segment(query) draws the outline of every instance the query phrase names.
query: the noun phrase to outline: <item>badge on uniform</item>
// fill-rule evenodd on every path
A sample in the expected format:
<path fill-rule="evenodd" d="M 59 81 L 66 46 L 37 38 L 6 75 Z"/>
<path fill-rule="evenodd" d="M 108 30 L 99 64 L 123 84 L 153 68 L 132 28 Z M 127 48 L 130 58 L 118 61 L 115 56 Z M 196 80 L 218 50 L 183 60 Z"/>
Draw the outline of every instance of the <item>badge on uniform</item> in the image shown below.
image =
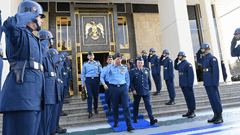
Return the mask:
<path fill-rule="evenodd" d="M 99 66 L 97 65 L 99 64 L 94 64 L 95 67 Z"/>
<path fill-rule="evenodd" d="M 87 68 L 90 68 L 90 66 L 87 66 Z"/>
<path fill-rule="evenodd" d="M 213 58 L 213 61 L 216 61 L 216 58 Z"/>
<path fill-rule="evenodd" d="M 169 62 L 172 62 L 170 59 Z"/>
<path fill-rule="evenodd" d="M 116 73 L 116 70 L 113 70 L 113 73 Z"/>
<path fill-rule="evenodd" d="M 124 66 L 121 67 L 121 72 L 124 73 L 126 72 L 126 70 Z"/>
<path fill-rule="evenodd" d="M 192 67 L 192 65 L 189 65 L 189 67 Z"/>
<path fill-rule="evenodd" d="M 146 76 L 148 73 L 148 71 L 146 69 L 145 72 Z"/>

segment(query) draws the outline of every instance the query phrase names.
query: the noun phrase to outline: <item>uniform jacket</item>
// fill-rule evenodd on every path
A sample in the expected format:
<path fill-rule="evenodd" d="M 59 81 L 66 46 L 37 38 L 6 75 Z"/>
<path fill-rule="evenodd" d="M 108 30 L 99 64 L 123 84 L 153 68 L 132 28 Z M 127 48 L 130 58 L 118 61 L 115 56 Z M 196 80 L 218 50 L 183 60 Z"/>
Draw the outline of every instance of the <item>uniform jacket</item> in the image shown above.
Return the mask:
<path fill-rule="evenodd" d="M 175 70 L 178 70 L 179 74 L 179 86 L 182 87 L 193 87 L 194 79 L 194 74 L 193 69 L 191 63 L 190 63 L 186 60 L 185 60 L 178 64 L 178 61 L 175 60 L 174 66 Z"/>
<path fill-rule="evenodd" d="M 214 56 L 210 53 L 206 55 L 200 59 L 199 57 L 199 60 L 203 66 L 203 74 L 204 86 L 219 86 L 219 71 L 218 62 L 215 56 Z"/>
<path fill-rule="evenodd" d="M 109 67 L 108 71 L 109 75 L 109 84 L 118 85 L 126 84 L 127 86 L 128 89 L 130 85 L 129 73 L 127 67 L 125 67 L 125 66 L 121 64 L 120 67 L 117 67 L 115 63 L 114 65 Z"/>
<path fill-rule="evenodd" d="M 84 84 L 84 81 L 85 77 L 100 77 L 100 72 L 101 74 L 102 68 L 100 62 L 98 61 L 93 60 L 93 63 L 90 63 L 90 61 L 84 63 L 82 70 L 81 79 L 82 84 Z"/>
<path fill-rule="evenodd" d="M 51 57 L 44 57 L 43 62 L 44 69 L 45 83 L 44 99 L 44 103 L 47 104 L 56 104 L 57 102 L 57 93 L 56 84 L 57 86 L 55 79 L 56 81 L 56 76 L 55 65 L 53 62 Z M 54 74 L 55 76 L 53 76 Z"/>
<path fill-rule="evenodd" d="M 104 86 L 105 84 L 105 83 L 110 81 L 110 79 L 109 75 L 108 70 L 112 65 L 110 64 L 106 66 L 102 69 L 102 71 L 100 77 L 101 82 Z"/>
<path fill-rule="evenodd" d="M 150 70 L 147 68 L 143 67 L 141 72 L 139 68 L 135 68 L 130 71 L 130 83 L 131 89 L 132 91 L 136 91 L 137 95 L 145 95 L 149 94 L 149 92 L 151 89 L 151 85 Z"/>
<path fill-rule="evenodd" d="M 146 54 L 144 57 L 143 55 L 144 63 L 143 67 L 149 68 L 149 64 L 148 57 Z"/>
<path fill-rule="evenodd" d="M 240 50 L 237 50 L 240 48 L 236 47 L 237 43 L 238 40 L 239 42 L 240 39 L 236 39 L 234 36 L 231 43 L 231 56 L 234 57 L 240 56 Z"/>
<path fill-rule="evenodd" d="M 163 65 L 163 69 L 164 71 L 163 72 L 164 76 L 164 80 L 169 80 L 169 79 L 173 80 L 174 75 L 173 68 L 173 62 L 168 56 L 167 58 L 163 60 L 164 59 L 159 59 L 159 64 L 162 65 Z"/>
<path fill-rule="evenodd" d="M 16 76 L 14 72 L 13 67 L 17 65 L 11 65 L 11 70 L 8 75 L 6 79 L 2 90 L 0 93 L 0 112 L 10 111 L 31 110 L 40 111 L 43 106 L 42 102 L 44 87 L 44 75 L 41 71 L 34 69 L 34 62 L 39 63 L 38 65 L 42 64 L 42 53 L 39 41 L 34 35 L 31 28 L 27 26 L 27 23 L 32 22 L 40 15 L 30 12 L 26 12 L 24 13 L 18 13 L 14 16 L 9 18 L 4 22 L 3 27 L 3 31 L 5 32 L 6 44 L 6 53 L 10 64 L 14 62 L 16 64 L 27 62 L 25 71 L 21 70 L 19 71 L 24 74 L 22 83 L 17 83 Z M 20 67 L 23 69 L 23 66 Z"/>
<path fill-rule="evenodd" d="M 130 69 L 132 69 L 136 67 L 136 65 L 133 61 L 131 64 L 130 62 Z"/>
<path fill-rule="evenodd" d="M 150 58 L 151 57 L 148 57 L 148 61 L 152 64 L 151 65 L 152 74 L 160 74 L 161 67 L 159 66 L 158 62 L 159 60 L 157 55 L 156 54 L 154 55 Z"/>

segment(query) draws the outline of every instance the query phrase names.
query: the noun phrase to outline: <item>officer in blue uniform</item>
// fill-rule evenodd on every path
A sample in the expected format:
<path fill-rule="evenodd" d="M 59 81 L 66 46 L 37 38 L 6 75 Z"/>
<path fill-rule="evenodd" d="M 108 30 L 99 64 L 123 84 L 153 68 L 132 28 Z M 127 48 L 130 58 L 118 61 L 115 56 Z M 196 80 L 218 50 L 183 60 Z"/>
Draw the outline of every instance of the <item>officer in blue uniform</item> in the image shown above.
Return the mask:
<path fill-rule="evenodd" d="M 82 70 L 81 78 L 82 86 L 83 87 L 84 87 L 84 83 L 85 81 L 88 97 L 88 101 L 87 99 L 88 105 L 88 111 L 89 115 L 88 118 L 91 118 L 93 116 L 92 111 L 92 99 L 94 96 L 94 109 L 96 114 L 98 113 L 98 109 L 97 111 L 98 105 L 98 98 L 99 92 L 100 78 L 100 74 L 102 70 L 102 69 L 101 65 L 99 61 L 95 61 L 94 59 L 94 55 L 92 51 L 89 51 L 87 56 L 89 60 L 89 61 L 84 63 Z"/>
<path fill-rule="evenodd" d="M 109 80 L 110 82 L 109 74 L 107 72 L 108 70 L 111 66 L 112 60 L 113 60 L 111 55 L 110 54 L 107 58 L 107 61 L 108 65 L 103 68 L 102 71 L 100 78 L 101 81 L 103 86 L 104 86 L 105 92 L 104 90 L 105 94 L 105 100 L 108 105 L 108 111 L 110 112 L 112 110 L 112 106 L 110 100 L 111 100 L 110 97 L 111 93 L 110 95 L 109 84 Z"/>
<path fill-rule="evenodd" d="M 146 50 L 142 50 L 142 58 L 144 59 L 144 63 L 143 67 L 149 68 L 149 65 L 148 58 Z"/>
<path fill-rule="evenodd" d="M 214 113 L 214 117 L 212 119 L 208 120 L 208 122 L 216 124 L 219 124 L 223 122 L 222 113 L 222 108 L 220 96 L 218 89 L 219 83 L 219 70 L 217 58 L 210 53 L 210 45 L 207 43 L 203 43 L 201 46 L 200 50 L 197 53 L 197 61 L 203 65 L 203 76 L 204 84 L 208 97 Z"/>
<path fill-rule="evenodd" d="M 170 99 L 170 101 L 165 105 L 172 105 L 176 103 L 174 103 L 175 95 L 174 78 L 173 63 L 171 59 L 169 57 L 170 51 L 165 49 L 163 52 L 163 53 L 159 61 L 159 64 L 163 66 L 164 71 L 163 72 L 164 76 L 164 80 L 165 80 L 169 95 Z"/>
<path fill-rule="evenodd" d="M 225 64 L 223 60 L 221 60 L 222 73 L 223 75 L 224 82 L 226 82 L 227 76 L 227 74 Z"/>
<path fill-rule="evenodd" d="M 133 63 L 133 58 L 130 58 L 130 62 L 129 60 L 130 65 L 130 69 L 132 69 L 136 67 L 136 65 L 134 61 Z"/>
<path fill-rule="evenodd" d="M 151 48 L 149 51 L 148 61 L 152 64 L 151 65 L 152 76 L 156 86 L 156 90 L 158 90 L 152 95 L 161 95 L 160 93 L 162 85 L 161 81 L 161 77 L 160 70 L 161 72 L 161 67 L 158 63 L 159 61 L 158 56 L 154 53 L 156 52 L 154 48 Z"/>
<path fill-rule="evenodd" d="M 18 134 L 25 135 L 36 135 L 38 130 L 41 115 L 41 111 L 44 105 L 42 99 L 45 97 L 42 97 L 44 89 L 44 77 L 42 63 L 43 58 L 41 48 L 38 39 L 34 36 L 33 31 L 39 31 L 43 22 L 42 20 L 45 16 L 42 7 L 38 3 L 31 1 L 24 1 L 20 3 L 18 9 L 18 13 L 12 17 L 8 17 L 4 23 L 2 28 L 5 33 L 7 59 L 10 64 L 10 71 L 4 83 L 3 89 L 0 93 L 0 112 L 3 112 L 3 126 L 2 135 L 14 135 Z"/>
<path fill-rule="evenodd" d="M 54 66 L 54 70 L 56 73 L 55 84 L 56 90 L 56 94 L 57 98 L 56 99 L 57 103 L 53 105 L 52 110 L 52 116 L 50 126 L 50 135 L 55 135 L 55 133 L 66 133 L 67 130 L 62 128 L 58 126 L 60 111 L 59 113 L 60 103 L 62 100 L 62 87 L 63 81 L 61 79 L 61 74 L 58 67 L 60 63 L 62 60 L 59 56 L 58 51 L 55 49 L 49 49 L 48 52 L 48 56 Z"/>
<path fill-rule="evenodd" d="M 123 109 L 125 119 L 127 126 L 127 131 L 130 131 L 136 129 L 132 127 L 132 123 L 129 106 L 128 101 L 128 91 L 130 83 L 129 77 L 129 73 L 126 67 L 121 64 L 121 60 L 122 61 L 120 53 L 115 53 L 113 57 L 114 59 L 112 66 L 108 68 L 109 78 L 110 78 L 109 81 L 111 93 L 111 97 L 113 104 L 113 108 L 114 126 L 115 128 L 118 127 L 118 114 L 119 104 L 119 100 L 120 98 Z"/>
<path fill-rule="evenodd" d="M 51 47 L 52 47 L 54 37 L 53 36 L 51 32 L 47 30 L 41 30 L 37 35 L 38 39 L 39 37 L 41 47 L 43 52 L 43 62 L 45 81 L 45 89 L 46 89 L 44 93 L 44 110 L 42 110 L 41 115 L 41 120 L 40 125 L 38 131 L 38 135 L 49 135 L 50 131 L 50 126 L 52 114 L 52 111 L 53 105 L 57 103 L 56 84 L 55 85 L 56 74 L 55 69 L 55 65 L 53 65 L 52 61 L 49 56 L 48 58 L 47 50 Z"/>
<path fill-rule="evenodd" d="M 239 46 L 235 46 L 237 45 L 237 41 L 239 41 L 240 39 L 240 28 L 237 28 L 234 33 L 234 36 L 231 43 L 231 56 L 234 57 L 239 57 L 240 55 L 240 46 L 238 45 Z"/>
<path fill-rule="evenodd" d="M 1 81 L 2 77 L 1 78 L 2 74 L 3 64 L 3 58 L 2 60 L 3 54 L 1 41 L 2 33 L 2 22 L 1 13 L 1 9 L 0 11 L 0 91 L 1 89 L 1 83 L 2 85 Z"/>
<path fill-rule="evenodd" d="M 69 98 L 70 97 L 69 92 L 70 81 L 72 80 L 71 69 L 71 62 L 69 56 L 70 55 L 66 52 L 63 52 L 65 58 L 64 61 L 65 68 L 66 74 L 66 87 L 64 87 L 64 98 Z M 65 99 L 64 103 L 68 103 Z"/>
<path fill-rule="evenodd" d="M 134 115 L 134 123 L 138 123 L 137 118 L 138 117 L 139 105 L 141 98 L 142 97 L 144 101 L 145 107 L 148 113 L 148 116 L 150 120 L 150 124 L 153 125 L 157 122 L 157 119 L 154 119 L 153 115 L 152 114 L 152 108 L 150 102 L 151 81 L 150 74 L 150 70 L 147 68 L 143 67 L 144 63 L 144 59 L 141 57 L 139 57 L 137 61 L 137 68 L 132 69 L 130 72 L 130 85 L 133 92 L 134 102 L 134 111 L 133 109 Z"/>
<path fill-rule="evenodd" d="M 194 78 L 194 74 L 192 66 L 193 65 L 186 60 L 186 56 L 184 52 L 179 52 L 177 57 L 174 62 L 174 66 L 175 70 L 178 70 L 179 74 L 179 85 L 181 88 L 185 98 L 186 103 L 188 108 L 188 112 L 187 113 L 182 115 L 182 117 L 186 117 L 191 118 L 196 117 L 194 110 L 196 109 L 196 105 L 195 100 L 193 88 Z M 179 62 L 180 60 L 180 64 Z"/>

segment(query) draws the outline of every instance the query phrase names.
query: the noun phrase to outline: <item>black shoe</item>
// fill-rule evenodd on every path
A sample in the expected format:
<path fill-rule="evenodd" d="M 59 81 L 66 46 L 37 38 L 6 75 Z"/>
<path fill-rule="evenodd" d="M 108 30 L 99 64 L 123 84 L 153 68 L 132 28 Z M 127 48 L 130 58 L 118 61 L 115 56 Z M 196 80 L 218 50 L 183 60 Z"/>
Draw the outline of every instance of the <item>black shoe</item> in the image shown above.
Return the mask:
<path fill-rule="evenodd" d="M 189 113 L 190 115 L 190 111 L 189 109 L 187 113 L 182 115 L 182 117 L 188 117 Z"/>
<path fill-rule="evenodd" d="M 134 119 L 133 123 L 138 123 L 138 120 L 136 119 Z"/>
<path fill-rule="evenodd" d="M 161 95 L 160 90 L 158 93 L 158 91 L 153 94 L 154 95 Z"/>
<path fill-rule="evenodd" d="M 196 117 L 195 112 L 192 110 L 191 110 L 189 115 L 186 117 L 191 118 L 192 118 Z"/>
<path fill-rule="evenodd" d="M 127 129 L 127 131 L 131 132 L 129 131 L 134 130 L 136 129 L 131 126 L 133 125 L 129 125 Z"/>
<path fill-rule="evenodd" d="M 67 116 L 69 114 L 62 112 L 61 111 L 60 116 Z"/>
<path fill-rule="evenodd" d="M 217 118 L 217 113 L 214 113 L 214 117 L 212 119 L 208 120 L 208 123 L 213 123 Z"/>
<path fill-rule="evenodd" d="M 95 110 L 95 114 L 98 114 L 98 110 Z"/>
<path fill-rule="evenodd" d="M 90 118 L 94 115 L 92 113 L 89 113 L 88 118 Z"/>
<path fill-rule="evenodd" d="M 64 100 L 63 104 L 68 104 L 70 102 L 65 100 Z"/>
<path fill-rule="evenodd" d="M 174 105 L 175 104 L 174 99 L 169 99 L 171 100 L 167 103 L 165 104 L 168 105 Z"/>
<path fill-rule="evenodd" d="M 116 122 L 114 125 L 114 128 L 117 128 L 118 126 L 118 124 Z"/>
<path fill-rule="evenodd" d="M 66 133 L 67 131 L 67 129 L 64 129 L 58 126 L 57 125 L 55 133 Z"/>
<path fill-rule="evenodd" d="M 214 120 L 214 124 L 218 124 L 223 123 L 223 121 L 222 114 L 217 114 L 217 117 L 215 121 Z"/>
<path fill-rule="evenodd" d="M 159 121 L 156 119 L 152 119 L 150 123 L 152 125 L 153 125 Z"/>
<path fill-rule="evenodd" d="M 109 107 L 108 110 L 110 113 L 112 109 L 112 107 Z"/>

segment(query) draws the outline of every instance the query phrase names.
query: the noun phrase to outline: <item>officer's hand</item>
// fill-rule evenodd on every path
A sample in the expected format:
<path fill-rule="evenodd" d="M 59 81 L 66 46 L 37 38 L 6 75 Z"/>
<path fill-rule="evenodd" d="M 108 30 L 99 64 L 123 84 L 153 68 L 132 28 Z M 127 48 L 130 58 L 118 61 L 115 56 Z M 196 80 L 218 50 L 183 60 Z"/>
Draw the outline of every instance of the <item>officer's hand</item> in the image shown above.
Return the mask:
<path fill-rule="evenodd" d="M 84 84 L 82 84 L 82 89 L 84 86 Z"/>
<path fill-rule="evenodd" d="M 133 94 L 136 95 L 137 94 L 136 91 L 133 91 Z"/>
<path fill-rule="evenodd" d="M 152 90 L 148 91 L 151 92 L 151 91 Z"/>
<path fill-rule="evenodd" d="M 108 90 L 108 87 L 105 83 L 104 88 L 104 89 Z"/>

